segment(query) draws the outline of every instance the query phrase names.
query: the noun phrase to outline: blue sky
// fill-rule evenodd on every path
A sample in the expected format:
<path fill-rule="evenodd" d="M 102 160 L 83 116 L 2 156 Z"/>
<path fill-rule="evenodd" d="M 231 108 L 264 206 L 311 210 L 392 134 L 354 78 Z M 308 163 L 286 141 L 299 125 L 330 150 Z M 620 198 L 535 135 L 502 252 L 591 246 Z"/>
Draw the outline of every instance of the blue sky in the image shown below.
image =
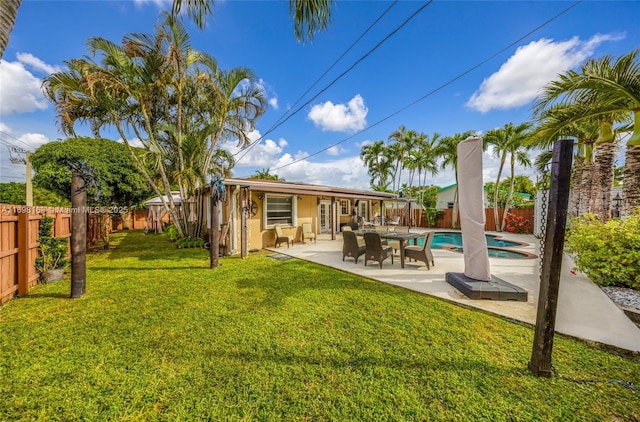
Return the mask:
<path fill-rule="evenodd" d="M 516 124 L 530 120 L 531 103 L 540 88 L 562 71 L 577 67 L 587 59 L 608 54 L 618 56 L 640 47 L 640 2 L 583 2 L 504 51 L 498 53 L 574 3 L 561 1 L 494 1 L 433 1 L 371 53 L 372 49 L 426 3 L 414 1 L 398 1 L 362 39 L 327 74 L 294 109 L 305 103 L 362 58 L 355 67 L 245 154 L 234 169 L 235 177 L 245 177 L 264 167 L 288 180 L 368 189 L 369 177 L 358 155 L 363 144 L 385 139 L 401 125 L 429 135 L 437 132 L 444 136 L 468 130 L 483 132 L 511 122 Z M 11 164 L 6 143 L 33 150 L 42 144 L 63 137 L 56 128 L 54 112 L 40 92 L 41 79 L 49 73 L 64 68 L 64 61 L 87 54 L 86 39 L 97 35 L 119 42 L 124 34 L 135 32 L 153 33 L 161 11 L 170 8 L 169 1 L 40 1 L 24 0 L 19 10 L 16 24 L 0 66 L 0 182 L 24 180 L 24 166 Z M 338 1 L 333 8 L 331 26 L 307 44 L 296 43 L 286 1 L 218 1 L 204 31 L 187 22 L 193 47 L 214 56 L 222 68 L 244 66 L 253 69 L 269 97 L 269 109 L 259 122 L 252 138 L 259 139 L 335 61 L 393 2 L 384 1 Z M 496 160 L 487 152 L 484 161 L 484 182 L 494 180 L 497 170 Z M 449 169 L 430 179 L 427 183 L 445 186 L 455 181 Z M 77 126 L 78 134 L 91 135 L 87 127 Z M 531 170 L 519 169 L 518 174 L 533 175 Z M 115 134 L 105 133 L 108 138 L 119 139 Z M 234 145 L 224 146 L 236 153 Z M 481 66 L 461 76 L 486 60 Z"/>

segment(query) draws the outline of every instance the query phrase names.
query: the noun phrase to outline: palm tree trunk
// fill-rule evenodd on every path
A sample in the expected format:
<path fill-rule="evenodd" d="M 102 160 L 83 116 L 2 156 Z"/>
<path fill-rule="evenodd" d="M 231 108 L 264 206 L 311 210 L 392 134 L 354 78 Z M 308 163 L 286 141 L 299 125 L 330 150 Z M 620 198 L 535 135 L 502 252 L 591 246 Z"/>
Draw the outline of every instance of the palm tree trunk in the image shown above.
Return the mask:
<path fill-rule="evenodd" d="M 595 166 L 591 191 L 590 206 L 591 212 L 597 216 L 603 221 L 609 218 L 611 205 L 611 189 L 613 185 L 614 175 L 614 163 L 618 148 L 618 144 L 614 142 L 607 142 L 598 145 L 595 157 Z"/>
<path fill-rule="evenodd" d="M 498 201 L 499 195 L 499 185 L 501 176 L 506 158 L 506 151 L 504 151 L 501 160 L 494 190 L 493 206 L 494 214 L 495 229 L 498 231 L 502 231 L 499 221 Z"/>
<path fill-rule="evenodd" d="M 594 163 L 590 163 L 583 166 L 579 190 L 578 209 L 578 215 L 583 215 L 586 213 L 590 212 L 590 204 L 591 190 L 593 178 L 594 170 Z"/>
<path fill-rule="evenodd" d="M 580 185 L 582 178 L 583 165 L 580 161 L 576 161 L 571 181 L 571 185 L 569 207 L 569 213 L 572 219 L 578 216 L 578 207 L 580 195 Z"/>
<path fill-rule="evenodd" d="M 625 164 L 624 173 L 623 192 L 622 194 L 623 200 L 621 212 L 621 216 L 624 217 L 628 216 L 638 207 L 640 207 L 640 146 L 631 146 L 627 145 L 627 150 L 625 156 Z"/>
<path fill-rule="evenodd" d="M 10 35 L 13 29 L 18 10 L 22 0 L 3 0 L 3 4 L 0 10 L 0 59 L 2 58 L 9 41 Z"/>

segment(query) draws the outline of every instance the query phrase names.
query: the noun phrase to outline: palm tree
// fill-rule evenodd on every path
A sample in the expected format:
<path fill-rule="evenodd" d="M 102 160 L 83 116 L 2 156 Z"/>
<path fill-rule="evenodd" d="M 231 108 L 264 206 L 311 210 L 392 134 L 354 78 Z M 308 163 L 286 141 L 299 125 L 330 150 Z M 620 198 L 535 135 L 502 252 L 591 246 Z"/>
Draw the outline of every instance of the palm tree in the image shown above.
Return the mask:
<path fill-rule="evenodd" d="M 18 10 L 21 4 L 22 0 L 3 0 L 3 4 L 0 10 L 0 59 L 2 59 L 5 50 L 8 44 L 9 40 L 17 15 Z"/>
<path fill-rule="evenodd" d="M 626 144 L 625 171 L 625 178 L 623 186 L 623 201 L 621 215 L 625 216 L 630 214 L 634 208 L 640 206 L 640 63 L 638 59 L 639 49 L 615 59 L 610 56 L 590 60 L 581 67 L 580 72 L 570 70 L 546 86 L 534 105 L 534 115 L 541 116 L 549 109 L 558 106 L 570 110 L 563 123 L 568 124 L 587 119 L 619 113 L 633 115 L 633 132 Z"/>
<path fill-rule="evenodd" d="M 516 162 L 525 165 L 530 165 L 530 161 L 526 152 L 530 147 L 527 143 L 530 136 L 531 123 L 526 122 L 516 126 L 511 123 L 506 124 L 503 128 L 491 130 L 485 135 L 485 142 L 493 146 L 494 153 L 500 157 L 500 165 L 495 185 L 493 203 L 495 224 L 498 231 L 503 230 L 505 222 L 499 223 L 501 220 L 498 211 L 498 200 L 500 181 L 501 175 L 508 156 L 510 157 L 511 181 L 503 214 L 504 216 L 508 211 L 513 192 L 513 182 L 515 179 L 515 166 Z"/>
<path fill-rule="evenodd" d="M 249 177 L 253 179 L 270 180 L 275 180 L 286 181 L 282 178 L 278 178 L 280 177 L 276 174 L 271 174 L 270 172 L 270 168 L 264 168 L 261 170 L 256 170 L 254 174 Z"/>
<path fill-rule="evenodd" d="M 456 185 L 454 196 L 454 202 L 452 218 L 452 228 L 458 228 L 458 180 L 457 169 L 458 159 L 457 150 L 458 144 L 469 137 L 474 135 L 474 131 L 465 131 L 467 132 L 454 134 L 455 135 L 441 138 L 436 147 L 436 152 L 439 157 L 442 158 L 441 168 L 445 169 L 449 167 L 454 170 Z"/>
<path fill-rule="evenodd" d="M 72 134 L 74 122 L 90 119 L 99 126 L 114 125 L 152 187 L 160 197 L 168 195 L 164 204 L 173 220 L 182 223 L 176 225 L 179 235 L 198 235 L 202 225 L 202 189 L 207 179 L 224 161 L 218 152 L 217 143 L 222 139 L 237 139 L 241 146 L 248 143 L 248 133 L 253 129 L 256 121 L 266 109 L 265 95 L 256 83 L 256 78 L 250 70 L 242 68 L 225 71 L 218 68 L 214 59 L 207 55 L 191 49 L 188 35 L 181 22 L 169 14 L 165 14 L 165 19 L 158 27 L 155 35 L 135 34 L 125 36 L 122 47 L 102 38 L 91 38 L 88 44 L 93 55 L 101 58 L 100 63 L 89 59 L 82 63 L 81 72 L 71 73 L 74 78 L 65 78 L 66 75 L 54 74 L 45 79 L 46 92 L 55 105 L 60 120 L 64 122 L 63 129 Z M 129 129 L 142 144 L 159 177 L 150 173 L 133 151 L 125 129 Z M 179 216 L 170 194 L 173 184 L 179 188 L 182 204 L 195 208 Z M 195 223 L 188 218 L 194 214 L 198 216 Z"/>
<path fill-rule="evenodd" d="M 391 163 L 387 156 L 387 148 L 383 141 L 377 140 L 371 144 L 365 145 L 361 148 L 361 152 L 360 157 L 368 168 L 368 173 L 371 177 L 370 184 L 374 190 L 385 191 L 388 187 L 389 183 L 388 180 L 390 173 Z"/>

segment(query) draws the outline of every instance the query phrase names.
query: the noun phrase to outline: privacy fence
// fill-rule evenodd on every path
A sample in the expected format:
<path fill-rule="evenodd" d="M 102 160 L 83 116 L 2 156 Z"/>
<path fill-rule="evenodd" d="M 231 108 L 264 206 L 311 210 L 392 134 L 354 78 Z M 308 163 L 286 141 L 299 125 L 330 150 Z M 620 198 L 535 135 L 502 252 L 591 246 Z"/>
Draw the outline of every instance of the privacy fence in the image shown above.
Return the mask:
<path fill-rule="evenodd" d="M 390 218 L 396 215 L 400 215 L 400 225 L 411 225 L 419 227 L 427 227 L 445 229 L 452 228 L 452 223 L 453 209 L 440 210 L 437 216 L 434 224 L 428 224 L 426 218 L 425 212 L 420 210 L 412 210 L 413 219 L 409 222 L 409 213 L 405 210 L 389 210 L 386 218 Z M 519 208 L 509 210 L 509 213 L 514 214 L 515 217 L 522 217 L 523 221 L 529 221 L 528 230 L 523 232 L 533 234 L 534 226 L 534 221 L 535 213 L 534 208 Z M 494 210 L 488 207 L 485 211 L 485 231 L 496 231 L 496 224 L 494 216 Z M 503 208 L 498 210 L 501 225 L 504 212 Z"/>
<path fill-rule="evenodd" d="M 71 220 L 72 214 L 70 208 L 48 207 L 0 204 L 0 304 L 3 304 L 17 294 L 26 295 L 31 287 L 37 283 L 40 275 L 35 269 L 35 261 L 38 256 L 38 243 L 40 221 L 45 214 L 54 218 L 54 237 L 63 238 L 71 238 Z M 136 210 L 128 214 L 126 219 L 119 218 L 108 221 L 109 231 L 125 228 L 138 229 L 144 229 L 147 224 L 147 210 Z M 102 214 L 86 210 L 88 218 L 87 223 L 87 242 L 89 246 L 99 241 L 109 215 Z"/>

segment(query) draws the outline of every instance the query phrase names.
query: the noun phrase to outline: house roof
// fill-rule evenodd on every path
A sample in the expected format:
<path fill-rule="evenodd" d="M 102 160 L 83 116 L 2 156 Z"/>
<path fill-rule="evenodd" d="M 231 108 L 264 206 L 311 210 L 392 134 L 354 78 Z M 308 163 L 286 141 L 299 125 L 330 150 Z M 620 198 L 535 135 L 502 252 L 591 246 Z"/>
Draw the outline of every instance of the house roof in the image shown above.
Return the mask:
<path fill-rule="evenodd" d="M 296 183 L 280 181 L 245 178 L 227 178 L 222 181 L 226 186 L 235 186 L 248 187 L 255 191 L 279 193 L 287 193 L 304 195 L 325 196 L 336 196 L 360 199 L 379 200 L 392 200 L 396 198 L 395 194 L 338 187 L 303 183 Z"/>

